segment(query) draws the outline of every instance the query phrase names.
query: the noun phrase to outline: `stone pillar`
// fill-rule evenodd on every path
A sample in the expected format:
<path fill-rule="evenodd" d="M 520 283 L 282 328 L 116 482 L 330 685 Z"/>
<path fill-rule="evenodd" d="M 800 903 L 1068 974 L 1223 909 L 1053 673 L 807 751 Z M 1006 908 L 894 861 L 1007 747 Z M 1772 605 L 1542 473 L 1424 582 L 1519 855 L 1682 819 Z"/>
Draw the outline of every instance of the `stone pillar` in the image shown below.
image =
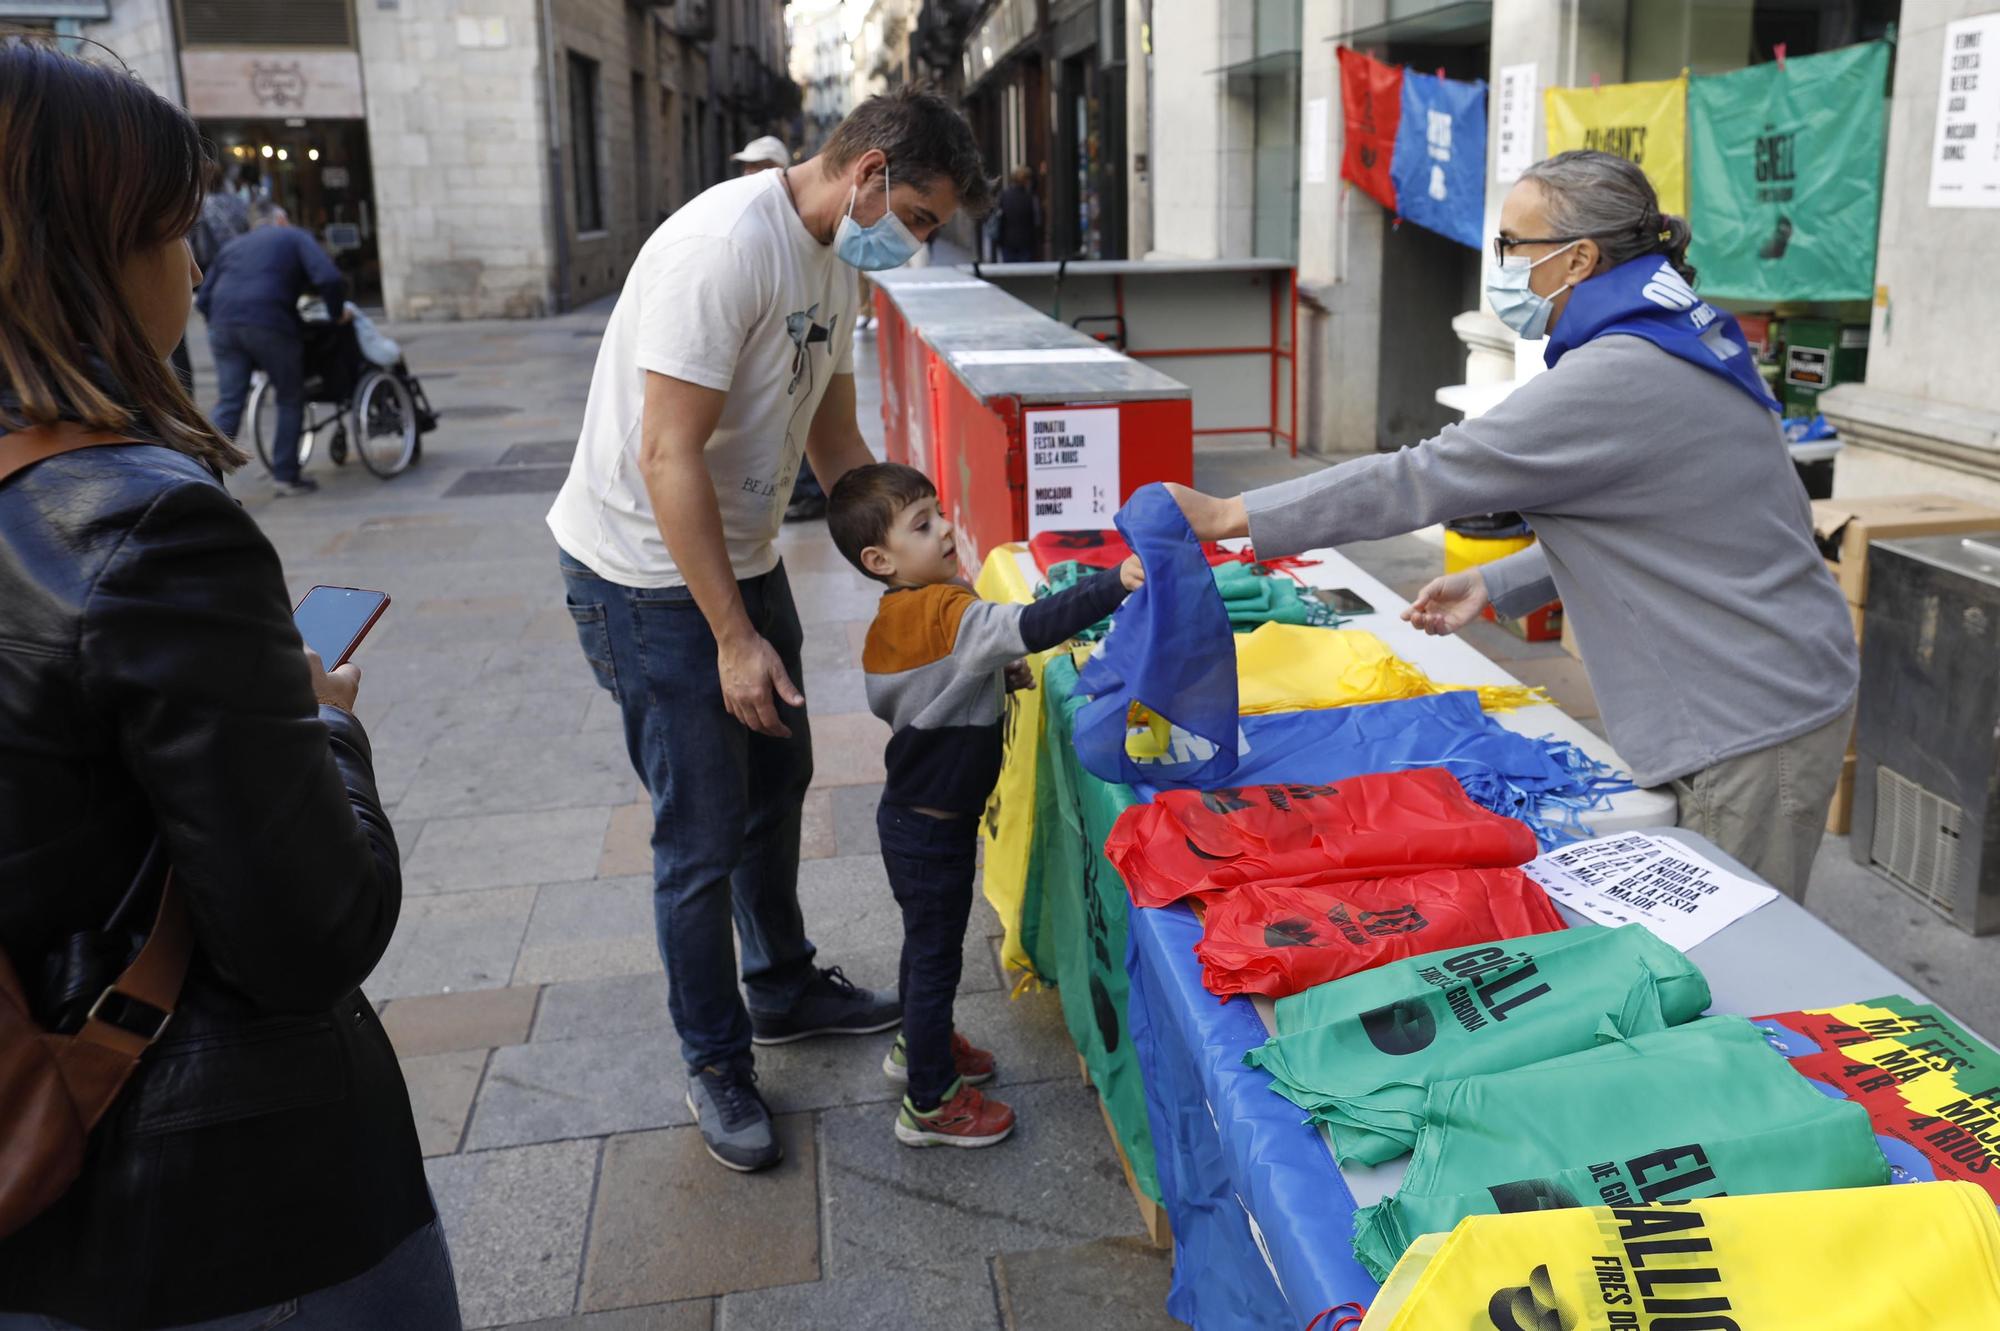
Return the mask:
<path fill-rule="evenodd" d="M 1821 396 L 1820 407 L 1846 444 L 1836 469 L 1836 494 L 1841 497 L 1938 490 L 2000 505 L 2000 377 L 1993 373 L 1990 336 L 1996 266 L 2000 266 L 2000 209 L 1930 207 L 1928 200 L 1947 23 L 1994 9 L 1992 0 L 1931 0 L 1905 7 L 1896 50 L 1866 382 L 1838 385 Z M 1983 77 L 2000 77 L 2000 52 L 1986 52 Z"/>
<path fill-rule="evenodd" d="M 1207 72 L 1223 65 L 1223 0 L 1154 0 L 1152 28 L 1154 51 L 1154 103 L 1151 123 L 1153 224 L 1152 247 L 1146 257 L 1211 259 L 1224 257 L 1221 198 L 1226 98 L 1222 78 Z"/>
<path fill-rule="evenodd" d="M 155 91 L 177 103 L 185 105 L 178 55 L 178 44 L 168 0 L 121 0 L 111 6 L 111 17 L 104 21 L 84 24 L 83 35 L 113 51 L 137 77 Z"/>
<path fill-rule="evenodd" d="M 385 304 L 392 320 L 538 317 L 549 312 L 553 282 L 540 0 L 402 0 L 394 9 L 366 3 L 355 8 L 362 63 Z M 604 95 L 623 95 L 615 82 Z"/>

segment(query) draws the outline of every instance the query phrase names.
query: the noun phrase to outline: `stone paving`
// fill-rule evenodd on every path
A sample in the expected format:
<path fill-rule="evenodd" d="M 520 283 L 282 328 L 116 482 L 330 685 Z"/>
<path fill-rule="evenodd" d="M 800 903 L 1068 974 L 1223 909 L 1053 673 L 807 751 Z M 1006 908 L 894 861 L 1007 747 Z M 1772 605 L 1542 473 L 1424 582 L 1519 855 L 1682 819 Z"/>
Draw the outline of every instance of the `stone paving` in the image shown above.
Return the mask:
<path fill-rule="evenodd" d="M 574 1331 L 694 1331 L 859 1325 L 1134 1331 L 1165 1326 L 1166 1255 L 1148 1247 L 1092 1093 L 1080 1080 L 1052 993 L 1009 999 L 997 964 L 995 916 L 980 906 L 968 941 L 960 1024 L 1000 1056 L 999 1092 L 1021 1112 L 1016 1138 L 988 1152 L 913 1152 L 889 1130 L 897 1093 L 878 1072 L 887 1037 L 820 1041 L 759 1052 L 760 1074 L 789 1149 L 780 1170 L 745 1178 L 713 1165 L 690 1124 L 652 931 L 647 814 L 611 705 L 579 656 L 543 514 L 567 465 L 608 305 L 552 320 L 396 328 L 446 423 L 426 441 L 424 465 L 389 483 L 315 457 L 318 496 L 275 501 L 253 463 L 232 485 L 280 548 L 295 594 L 318 582 L 386 588 L 395 603 L 363 650 L 360 706 L 404 856 L 406 900 L 395 940 L 367 985 L 402 1056 L 434 1188 L 454 1250 L 467 1326 Z M 885 729 L 864 710 L 858 645 L 875 593 L 840 561 L 817 525 L 783 538 L 802 616 L 818 775 L 806 806 L 801 902 L 821 954 L 866 985 L 893 984 L 900 933 L 872 831 Z M 1848 862 L 1845 841 L 1829 840 L 1814 881 L 1812 907 L 1991 1035 L 2000 1033 L 1999 939 L 1965 939 Z M 1592 725 L 1597 712 L 1579 664 L 1483 625 L 1472 640 Z M 1322 465 L 1242 445 L 1203 448 L 1196 483 L 1225 494 Z M 1405 538 L 1348 548 L 1374 574 L 1408 595 L 1432 574 L 1437 548 Z M 863 427 L 880 443 L 872 345 L 863 344 L 858 377 Z M 214 383 L 199 329 L 192 335 L 205 403 Z"/>

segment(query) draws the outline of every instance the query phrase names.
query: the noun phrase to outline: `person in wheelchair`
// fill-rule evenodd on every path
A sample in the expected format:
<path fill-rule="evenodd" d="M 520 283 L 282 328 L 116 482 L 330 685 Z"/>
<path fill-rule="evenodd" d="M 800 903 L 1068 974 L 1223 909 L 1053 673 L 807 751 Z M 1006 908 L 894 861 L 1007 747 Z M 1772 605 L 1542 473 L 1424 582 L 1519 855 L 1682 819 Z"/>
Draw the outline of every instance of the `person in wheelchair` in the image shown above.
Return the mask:
<path fill-rule="evenodd" d="M 378 371 L 398 382 L 409 400 L 406 408 L 392 406 L 388 422 L 356 420 L 363 432 L 384 424 L 399 425 L 405 413 L 414 421 L 414 436 L 405 459 L 384 463 L 364 452 L 364 462 L 384 476 L 421 462 L 422 436 L 436 428 L 439 421 L 416 375 L 409 370 L 398 343 L 381 331 L 359 307 L 349 301 L 336 321 L 321 297 L 309 293 L 297 301 L 304 342 L 304 399 L 310 403 L 339 403 L 366 416 L 371 408 L 360 400 L 370 375 Z M 344 427 L 336 430 L 329 451 L 335 464 L 346 462 L 347 442 Z"/>
<path fill-rule="evenodd" d="M 270 463 L 279 496 L 297 496 L 315 492 L 318 483 L 300 473 L 298 444 L 305 410 L 305 339 L 296 310 L 297 299 L 310 291 L 318 294 L 346 322 L 346 283 L 331 259 L 307 232 L 292 228 L 283 207 L 262 199 L 250 207 L 251 231 L 224 244 L 197 291 L 196 303 L 206 320 L 221 396 L 211 420 L 219 431 L 235 440 L 241 427 L 253 370 L 263 370 L 277 396 L 278 407 Z"/>

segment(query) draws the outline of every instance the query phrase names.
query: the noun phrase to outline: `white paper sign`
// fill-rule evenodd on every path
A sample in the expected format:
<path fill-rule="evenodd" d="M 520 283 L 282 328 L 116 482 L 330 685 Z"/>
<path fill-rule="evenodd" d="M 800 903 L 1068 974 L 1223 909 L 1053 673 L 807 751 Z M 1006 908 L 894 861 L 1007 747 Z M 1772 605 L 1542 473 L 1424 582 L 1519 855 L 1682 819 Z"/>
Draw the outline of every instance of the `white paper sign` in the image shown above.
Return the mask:
<path fill-rule="evenodd" d="M 1330 104 L 1328 98 L 1317 98 L 1306 101 L 1303 180 L 1307 184 L 1324 184 L 1328 178 L 1329 127 Z"/>
<path fill-rule="evenodd" d="M 2000 13 L 1989 13 L 1945 25 L 1938 114 L 1928 201 L 1932 207 L 2000 207 Z"/>
<path fill-rule="evenodd" d="M 1545 854 L 1525 867 L 1525 871 L 1562 904 L 1608 927 L 1638 922 L 1672 946 L 1685 952 L 1776 897 L 1776 890 L 1720 868 L 1677 840 L 1643 833 L 1631 833 L 1576 843 Z"/>
<path fill-rule="evenodd" d="M 1119 413 L 1116 408 L 1077 408 L 1028 411 L 1024 415 L 1030 537 L 1046 531 L 1101 530 L 1110 526 L 1119 501 L 1120 457 Z"/>
<path fill-rule="evenodd" d="M 1102 347 L 1072 347 L 1047 349 L 1028 349 L 970 350 L 951 353 L 951 360 L 959 366 L 980 366 L 1006 364 L 1106 363 L 1122 361 L 1126 357 L 1113 349 Z"/>
<path fill-rule="evenodd" d="M 1501 68 L 1497 94 L 1497 135 L 1496 178 L 1501 183 L 1515 182 L 1535 160 L 1535 120 L 1538 74 L 1537 64 L 1532 62 Z"/>

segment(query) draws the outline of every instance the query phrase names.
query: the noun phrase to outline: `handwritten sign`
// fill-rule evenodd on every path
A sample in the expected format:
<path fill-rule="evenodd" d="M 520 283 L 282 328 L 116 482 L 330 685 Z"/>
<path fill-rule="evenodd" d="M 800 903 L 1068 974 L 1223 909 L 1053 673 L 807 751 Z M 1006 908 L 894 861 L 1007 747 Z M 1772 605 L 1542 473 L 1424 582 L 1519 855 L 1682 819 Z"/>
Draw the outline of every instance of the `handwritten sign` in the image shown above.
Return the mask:
<path fill-rule="evenodd" d="M 1501 68 L 1497 91 L 1497 133 L 1496 180 L 1504 184 L 1518 180 L 1535 159 L 1535 121 L 1537 64 L 1530 62 Z"/>
<path fill-rule="evenodd" d="M 1989 13 L 1945 25 L 1937 123 L 1928 200 L 1931 207 L 2000 207 L 2000 13 Z"/>
<path fill-rule="evenodd" d="M 1067 408 L 1024 412 L 1023 422 L 1026 449 L 1030 537 L 1046 531 L 1102 530 L 1109 527 L 1119 502 L 1120 457 L 1119 415 L 1116 408 Z"/>
<path fill-rule="evenodd" d="M 1576 843 L 1545 854 L 1525 867 L 1525 872 L 1561 903 L 1607 927 L 1640 922 L 1662 940 L 1684 952 L 1777 897 L 1776 889 L 1749 880 L 1709 862 L 1683 843 L 1655 835 L 1631 833 Z"/>

